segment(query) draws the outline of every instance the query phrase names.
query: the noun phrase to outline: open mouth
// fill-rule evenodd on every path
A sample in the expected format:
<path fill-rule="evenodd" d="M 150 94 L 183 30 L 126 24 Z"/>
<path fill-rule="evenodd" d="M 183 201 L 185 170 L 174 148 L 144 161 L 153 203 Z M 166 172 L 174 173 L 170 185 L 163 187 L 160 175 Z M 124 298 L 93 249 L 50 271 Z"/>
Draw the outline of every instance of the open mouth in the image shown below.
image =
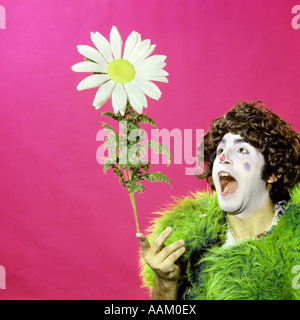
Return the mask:
<path fill-rule="evenodd" d="M 238 187 L 238 183 L 235 178 L 231 176 L 228 172 L 222 171 L 221 170 L 218 174 L 220 182 L 221 190 L 221 195 L 224 196 L 230 195 L 234 193 L 237 189 Z"/>

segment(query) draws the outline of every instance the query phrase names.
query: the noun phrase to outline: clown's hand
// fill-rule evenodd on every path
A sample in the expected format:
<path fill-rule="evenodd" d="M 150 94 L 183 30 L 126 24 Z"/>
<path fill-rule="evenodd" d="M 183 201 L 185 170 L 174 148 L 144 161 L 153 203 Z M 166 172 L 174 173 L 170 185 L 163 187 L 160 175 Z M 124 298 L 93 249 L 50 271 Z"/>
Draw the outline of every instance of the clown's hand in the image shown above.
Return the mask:
<path fill-rule="evenodd" d="M 136 235 L 139 239 L 141 248 L 141 255 L 145 261 L 155 273 L 158 279 L 166 284 L 170 282 L 177 282 L 179 278 L 180 274 L 180 270 L 179 266 L 174 263 L 182 256 L 185 251 L 184 244 L 184 240 L 180 240 L 173 243 L 168 246 L 163 245 L 172 232 L 172 228 L 168 227 L 163 232 L 161 235 L 157 235 L 154 237 L 152 246 L 150 246 L 149 242 L 145 235 L 141 233 L 137 233 Z"/>

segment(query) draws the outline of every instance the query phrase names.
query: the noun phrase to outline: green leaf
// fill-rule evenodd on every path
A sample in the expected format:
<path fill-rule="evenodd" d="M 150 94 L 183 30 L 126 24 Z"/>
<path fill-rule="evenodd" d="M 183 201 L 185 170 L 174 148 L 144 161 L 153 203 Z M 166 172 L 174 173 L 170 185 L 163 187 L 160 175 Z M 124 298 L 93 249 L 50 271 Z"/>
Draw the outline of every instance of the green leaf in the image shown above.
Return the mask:
<path fill-rule="evenodd" d="M 148 141 L 147 147 L 151 148 L 155 147 L 154 148 L 155 153 L 160 154 L 166 154 L 168 158 L 168 166 L 170 165 L 172 158 L 171 152 L 169 150 L 166 146 L 157 142 L 153 141 Z"/>
<path fill-rule="evenodd" d="M 101 125 L 106 129 L 109 131 L 115 132 L 113 133 L 116 135 L 117 135 L 115 131 L 112 126 L 111 126 L 108 124 L 104 122 L 101 122 Z"/>
<path fill-rule="evenodd" d="M 113 167 L 113 172 L 115 173 L 118 178 L 119 176 L 119 182 L 124 185 L 125 188 L 126 184 L 126 183 L 123 177 L 123 173 L 122 170 L 119 169 L 117 165 L 113 164 L 111 164 L 112 169 Z"/>
<path fill-rule="evenodd" d="M 155 182 L 160 181 L 160 182 L 162 181 L 170 185 L 171 187 L 172 185 L 172 184 L 168 177 L 165 175 L 164 175 L 160 172 L 153 172 L 155 173 L 150 173 L 148 177 L 148 180 L 151 182 Z"/>
<path fill-rule="evenodd" d="M 147 172 L 147 174 L 135 173 L 132 177 L 131 179 L 134 181 L 142 181 L 148 179 L 149 175 Z"/>
<path fill-rule="evenodd" d="M 110 112 L 104 112 L 100 115 L 105 116 L 107 116 L 115 120 L 120 120 L 118 119 L 123 118 L 123 116 L 119 114 L 117 114 Z"/>
<path fill-rule="evenodd" d="M 128 119 L 128 130 L 130 131 L 136 129 L 140 129 L 139 125 L 137 124 L 136 124 Z"/>
<path fill-rule="evenodd" d="M 140 165 L 140 169 L 142 169 L 147 173 L 148 173 L 151 166 L 151 164 L 149 161 L 148 163 L 144 163 Z"/>
<path fill-rule="evenodd" d="M 108 169 L 112 166 L 112 163 L 113 159 L 109 159 L 107 160 L 106 161 L 106 162 L 103 167 L 103 170 L 106 175 Z"/>
<path fill-rule="evenodd" d="M 137 191 L 137 192 L 142 193 L 146 190 L 145 189 L 143 185 L 139 183 L 131 181 L 128 181 L 128 184 L 127 184 L 129 188 L 130 193 L 133 193 Z"/>
<path fill-rule="evenodd" d="M 153 126 L 157 128 L 158 128 L 157 124 L 152 120 L 154 119 L 152 119 L 145 114 L 140 114 L 137 118 L 138 123 L 148 123 Z"/>

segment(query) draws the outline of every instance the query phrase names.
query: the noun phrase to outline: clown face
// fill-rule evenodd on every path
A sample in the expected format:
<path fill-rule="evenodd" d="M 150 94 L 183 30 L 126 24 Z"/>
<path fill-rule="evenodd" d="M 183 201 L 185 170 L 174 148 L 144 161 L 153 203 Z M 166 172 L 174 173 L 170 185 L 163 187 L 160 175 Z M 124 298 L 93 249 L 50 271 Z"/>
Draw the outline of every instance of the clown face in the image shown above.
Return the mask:
<path fill-rule="evenodd" d="M 221 140 L 217 148 L 217 154 L 213 164 L 213 179 L 218 197 L 219 204 L 222 210 L 228 213 L 235 214 L 248 214 L 264 207 L 269 200 L 269 191 L 267 187 L 267 183 L 261 179 L 261 174 L 265 163 L 263 155 L 254 147 L 242 139 L 240 135 L 235 135 L 228 132 Z"/>

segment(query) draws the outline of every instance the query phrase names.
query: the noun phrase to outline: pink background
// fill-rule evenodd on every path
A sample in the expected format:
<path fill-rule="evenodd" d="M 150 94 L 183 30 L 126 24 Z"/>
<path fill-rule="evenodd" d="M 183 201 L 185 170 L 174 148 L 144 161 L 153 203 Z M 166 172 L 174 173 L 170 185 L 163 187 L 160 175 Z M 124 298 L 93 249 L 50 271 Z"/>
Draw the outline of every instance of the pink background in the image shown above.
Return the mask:
<path fill-rule="evenodd" d="M 77 44 L 92 45 L 89 32 L 98 31 L 108 38 L 112 25 L 116 25 L 125 40 L 133 29 L 157 45 L 154 54 L 168 55 L 166 70 L 170 73 L 169 84 L 158 84 L 163 94 L 159 101 L 149 100 L 148 115 L 156 121 L 160 129 L 207 129 L 210 121 L 225 112 L 239 100 L 263 100 L 267 106 L 300 129 L 299 111 L 300 95 L 299 83 L 300 63 L 300 31 L 292 28 L 292 7 L 300 1 L 272 0 L 146 0 L 1 0 L 0 4 L 6 8 L 6 30 L 0 30 L 0 204 L 0 264 L 6 269 L 6 290 L 0 290 L 0 299 L 148 299 L 148 292 L 141 285 L 138 273 L 138 241 L 135 235 L 135 225 L 129 196 L 110 171 L 105 175 L 96 160 L 96 152 L 101 143 L 95 139 L 104 118 L 100 116 L 101 111 L 112 111 L 110 99 L 98 112 L 91 106 L 96 89 L 77 92 L 76 87 L 86 74 L 77 74 L 71 71 L 71 66 L 83 59 L 76 49 Z M 141 229 L 146 229 L 155 211 L 171 200 L 171 196 L 184 196 L 187 192 L 205 188 L 205 183 L 185 174 L 186 164 L 153 165 L 152 171 L 160 170 L 172 180 L 173 188 L 163 183 L 145 183 L 146 193 L 136 196 Z"/>

